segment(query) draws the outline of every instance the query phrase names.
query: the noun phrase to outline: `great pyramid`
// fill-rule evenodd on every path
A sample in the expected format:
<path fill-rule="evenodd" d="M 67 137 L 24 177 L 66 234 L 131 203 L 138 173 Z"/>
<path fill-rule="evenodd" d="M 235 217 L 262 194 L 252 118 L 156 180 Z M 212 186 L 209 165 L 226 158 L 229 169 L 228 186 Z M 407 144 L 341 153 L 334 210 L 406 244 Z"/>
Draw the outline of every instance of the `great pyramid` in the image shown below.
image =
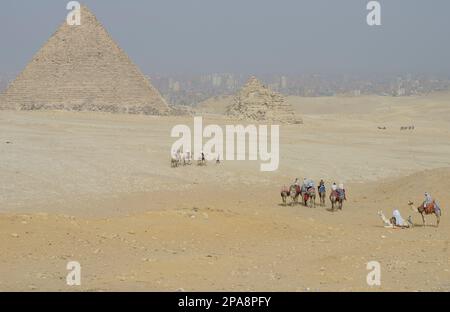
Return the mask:
<path fill-rule="evenodd" d="M 291 124 L 301 124 L 303 119 L 296 115 L 292 107 L 288 104 L 283 96 L 270 90 L 270 89 L 266 87 L 255 77 L 251 77 L 250 79 L 235 97 L 234 103 L 227 108 L 227 115 L 239 119 L 265 122 Z"/>
<path fill-rule="evenodd" d="M 34 57 L 25 69 L 5 91 L 0 97 L 0 109 L 30 110 L 49 109 L 53 110 L 96 111 L 120 113 L 159 115 L 169 114 L 170 109 L 166 102 L 159 93 L 133 63 L 126 54 L 114 41 L 105 29 L 87 7 L 81 6 L 81 26 L 70 26 L 65 22 Z"/>

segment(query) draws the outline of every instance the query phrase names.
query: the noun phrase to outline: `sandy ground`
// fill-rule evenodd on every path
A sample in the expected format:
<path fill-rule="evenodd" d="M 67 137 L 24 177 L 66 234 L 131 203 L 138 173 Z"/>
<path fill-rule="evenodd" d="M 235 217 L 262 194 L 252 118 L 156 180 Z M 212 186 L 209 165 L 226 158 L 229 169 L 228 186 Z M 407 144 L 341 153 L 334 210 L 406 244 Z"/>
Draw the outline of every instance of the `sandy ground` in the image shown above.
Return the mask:
<path fill-rule="evenodd" d="M 289 99 L 304 118 L 305 125 L 281 127 L 281 162 L 278 172 L 265 173 L 259 172 L 259 162 L 226 162 L 218 166 L 170 168 L 168 153 L 173 142 L 169 131 L 177 124 L 193 125 L 190 117 L 163 118 L 86 113 L 49 112 L 0 112 L 0 291 L 87 291 L 175 291 L 181 289 L 188 291 L 354 291 L 450 291 L 450 222 L 446 209 L 450 204 L 450 95 L 438 94 L 420 98 L 363 97 L 357 98 Z M 345 183 L 350 197 L 342 212 L 331 213 L 327 207 L 280 206 L 279 186 L 291 183 L 296 176 Z M 425 190 L 431 192 L 440 202 L 444 212 L 440 228 L 436 228 L 434 215 L 427 217 L 428 226 L 421 226 L 421 217 L 406 205 L 409 200 L 419 203 Z M 376 213 L 381 209 L 389 216 L 396 207 L 406 217 L 411 215 L 418 226 L 409 230 L 384 229 Z M 66 286 L 66 263 L 77 260 L 82 266 L 82 287 Z M 382 268 L 382 286 L 373 288 L 366 283 L 368 261 L 380 261 Z M 208 112 L 203 123 L 224 125 L 237 123 Z M 400 126 L 415 125 L 415 131 L 400 131 Z"/>

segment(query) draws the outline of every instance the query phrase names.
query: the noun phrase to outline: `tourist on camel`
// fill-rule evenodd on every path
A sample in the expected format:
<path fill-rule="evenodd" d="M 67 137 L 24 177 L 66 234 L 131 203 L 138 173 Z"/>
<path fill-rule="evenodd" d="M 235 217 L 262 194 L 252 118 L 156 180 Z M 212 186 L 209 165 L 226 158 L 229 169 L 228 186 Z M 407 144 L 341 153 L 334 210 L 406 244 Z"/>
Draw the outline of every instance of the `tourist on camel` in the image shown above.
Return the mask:
<path fill-rule="evenodd" d="M 335 183 L 333 183 L 331 189 L 332 187 L 332 191 L 334 192 L 337 191 L 337 184 Z"/>
<path fill-rule="evenodd" d="M 341 183 L 337 189 L 337 192 L 340 198 L 344 200 L 347 200 L 345 186 L 344 188 L 344 184 Z"/>
<path fill-rule="evenodd" d="M 301 193 L 303 194 L 307 192 L 307 186 L 308 180 L 309 179 L 305 178 L 303 179 L 303 183 L 301 187 Z"/>
<path fill-rule="evenodd" d="M 322 179 L 319 184 L 318 188 L 318 192 L 319 194 L 322 193 L 326 193 L 326 188 L 324 180 Z"/>
<path fill-rule="evenodd" d="M 429 212 L 426 213 L 428 213 L 434 209 L 435 212 L 440 214 L 441 212 L 441 210 L 437 202 L 432 197 L 429 192 L 425 192 L 424 196 L 425 196 L 423 204 L 424 209 Z"/>
<path fill-rule="evenodd" d="M 433 203 L 433 199 L 431 195 L 427 192 L 426 191 L 424 195 L 425 197 L 423 205 L 425 209 L 426 208 Z"/>

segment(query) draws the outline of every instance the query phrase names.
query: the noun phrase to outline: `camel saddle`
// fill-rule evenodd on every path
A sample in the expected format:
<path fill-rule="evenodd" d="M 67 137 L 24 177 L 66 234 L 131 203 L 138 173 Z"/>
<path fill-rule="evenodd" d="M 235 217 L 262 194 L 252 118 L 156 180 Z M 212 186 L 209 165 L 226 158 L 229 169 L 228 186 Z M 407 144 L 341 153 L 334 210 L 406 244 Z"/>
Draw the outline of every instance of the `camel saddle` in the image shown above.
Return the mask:
<path fill-rule="evenodd" d="M 340 200 L 344 200 L 345 198 L 345 191 L 343 190 L 339 190 L 339 189 L 336 191 L 338 195 L 338 197 Z"/>
<path fill-rule="evenodd" d="M 432 203 L 428 204 L 425 208 L 425 214 L 427 215 L 435 213 L 435 207 L 436 209 L 435 205 L 436 205 L 434 200 Z"/>

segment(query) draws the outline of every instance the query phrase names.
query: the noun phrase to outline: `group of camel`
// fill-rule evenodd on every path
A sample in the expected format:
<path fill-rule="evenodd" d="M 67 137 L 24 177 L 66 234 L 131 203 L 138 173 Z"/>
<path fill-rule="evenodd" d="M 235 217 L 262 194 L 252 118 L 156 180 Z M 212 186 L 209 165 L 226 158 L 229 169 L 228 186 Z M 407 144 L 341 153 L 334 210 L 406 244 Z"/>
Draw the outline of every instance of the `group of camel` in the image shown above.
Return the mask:
<path fill-rule="evenodd" d="M 294 206 L 299 204 L 299 197 L 302 201 L 302 203 L 305 207 L 316 208 L 316 190 L 313 186 L 306 189 L 298 185 L 294 184 L 288 190 L 282 189 L 281 194 L 282 201 L 284 206 L 288 206 L 288 199 L 290 199 L 289 206 Z M 426 221 L 425 216 L 435 214 L 437 221 L 436 227 L 439 227 L 442 211 L 438 207 L 435 201 L 427 206 L 423 203 L 419 206 L 414 208 L 414 203 L 410 201 L 408 204 L 414 211 L 419 213 L 422 216 L 423 226 L 426 226 Z M 343 210 L 343 204 L 345 200 L 345 196 L 340 196 L 337 191 L 332 191 L 329 197 L 332 207 L 331 211 L 339 210 Z M 326 204 L 326 192 L 319 192 L 320 204 L 323 208 Z M 386 223 L 386 219 L 381 211 L 377 213 L 382 217 L 382 218 Z M 409 223 L 413 226 L 410 216 Z M 391 227 L 395 227 L 394 223 Z"/>
<path fill-rule="evenodd" d="M 402 126 L 400 127 L 400 131 L 409 130 L 415 130 L 415 126 L 414 125 L 412 126 Z M 385 126 L 378 126 L 378 130 L 387 130 L 387 127 Z"/>
<path fill-rule="evenodd" d="M 177 168 L 183 166 L 188 166 L 192 165 L 192 154 L 190 153 L 186 153 L 178 152 L 171 156 L 171 167 L 173 168 Z M 206 160 L 202 157 L 197 161 L 197 165 L 200 166 L 206 166 L 207 164 Z"/>
<path fill-rule="evenodd" d="M 288 205 L 288 197 L 290 200 L 289 206 L 294 206 L 299 204 L 299 199 L 301 197 L 302 203 L 305 207 L 316 208 L 316 190 L 314 187 L 310 187 L 302 191 L 302 187 L 294 184 L 287 190 L 282 190 L 281 195 L 282 201 L 284 206 Z M 332 211 L 335 211 L 336 209 L 341 210 L 343 209 L 343 205 L 345 198 L 339 195 L 337 191 L 332 191 L 329 197 L 332 207 Z M 320 203 L 320 206 L 324 207 L 326 204 L 326 192 L 322 192 L 318 191 Z"/>

